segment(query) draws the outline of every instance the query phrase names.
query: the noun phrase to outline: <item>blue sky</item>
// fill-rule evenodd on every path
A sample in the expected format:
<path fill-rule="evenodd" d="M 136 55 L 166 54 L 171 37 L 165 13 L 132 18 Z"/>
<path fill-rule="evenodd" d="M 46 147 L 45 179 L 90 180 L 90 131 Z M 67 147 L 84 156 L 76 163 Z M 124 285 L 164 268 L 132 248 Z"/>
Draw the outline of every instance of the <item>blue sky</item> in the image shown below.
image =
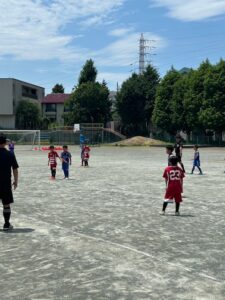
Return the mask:
<path fill-rule="evenodd" d="M 46 93 L 50 92 L 52 87 L 57 83 L 62 83 L 69 93 L 76 83 L 81 69 L 86 59 L 93 58 L 99 73 L 98 80 L 105 79 L 111 89 L 115 91 L 117 82 L 121 83 L 130 76 L 131 72 L 137 70 L 138 52 L 138 41 L 142 31 L 146 39 L 155 40 L 150 44 L 156 48 L 151 51 L 153 55 L 148 58 L 159 71 L 162 77 L 172 65 L 178 69 L 185 67 L 197 67 L 202 60 L 208 58 L 215 64 L 221 57 L 225 58 L 225 0 L 103 0 L 0 0 L 0 7 L 1 14 L 0 23 L 0 77 L 12 77 L 46 87 Z"/>

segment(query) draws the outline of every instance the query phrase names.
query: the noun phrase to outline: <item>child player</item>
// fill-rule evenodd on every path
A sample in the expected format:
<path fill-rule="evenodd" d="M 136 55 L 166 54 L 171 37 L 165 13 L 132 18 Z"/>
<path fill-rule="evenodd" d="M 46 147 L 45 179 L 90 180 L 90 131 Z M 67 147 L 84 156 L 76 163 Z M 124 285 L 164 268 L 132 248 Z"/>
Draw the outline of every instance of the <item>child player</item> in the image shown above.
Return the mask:
<path fill-rule="evenodd" d="M 90 147 L 85 143 L 83 148 L 82 151 L 82 167 L 84 162 L 84 166 L 88 166 L 88 161 L 90 157 Z"/>
<path fill-rule="evenodd" d="M 54 146 L 52 145 L 49 147 L 50 151 L 48 154 L 48 166 L 50 166 L 51 174 L 51 179 L 53 179 L 54 180 L 56 176 L 57 158 L 59 158 L 60 160 L 58 153 L 54 150 Z"/>
<path fill-rule="evenodd" d="M 181 135 L 180 137 L 179 133 L 177 136 L 176 134 L 176 142 L 174 146 L 175 153 L 178 160 L 178 162 L 180 165 L 184 173 L 185 173 L 185 169 L 183 164 L 182 161 L 182 151 L 183 147 Z"/>
<path fill-rule="evenodd" d="M 166 148 L 166 153 L 168 156 L 168 166 L 172 165 L 170 163 L 170 157 L 173 156 L 173 150 L 174 150 L 173 146 L 168 145 Z"/>
<path fill-rule="evenodd" d="M 13 154 L 14 154 L 15 142 L 8 139 L 7 142 L 9 151 Z"/>
<path fill-rule="evenodd" d="M 199 175 L 203 175 L 202 171 L 200 167 L 200 154 L 198 150 L 198 146 L 196 145 L 195 144 L 194 149 L 195 153 L 194 154 L 193 166 L 191 174 L 195 173 L 194 172 L 196 166 L 197 167 L 200 173 L 199 174 Z"/>
<path fill-rule="evenodd" d="M 63 148 L 63 152 L 61 153 L 62 169 L 64 173 L 64 179 L 69 179 L 69 165 L 73 164 L 72 163 L 72 158 L 71 154 L 68 150 L 68 146 L 66 145 L 64 145 Z"/>
<path fill-rule="evenodd" d="M 180 214 L 179 212 L 180 204 L 182 201 L 182 184 L 184 176 L 184 172 L 181 168 L 177 166 L 178 160 L 176 156 L 171 156 L 169 160 L 171 165 L 167 167 L 164 171 L 163 177 L 165 178 L 166 184 L 166 191 L 164 203 L 163 202 L 162 214 L 165 215 L 165 213 L 168 203 L 173 203 L 174 199 L 175 200 L 176 208 L 175 215 L 179 216 Z"/>

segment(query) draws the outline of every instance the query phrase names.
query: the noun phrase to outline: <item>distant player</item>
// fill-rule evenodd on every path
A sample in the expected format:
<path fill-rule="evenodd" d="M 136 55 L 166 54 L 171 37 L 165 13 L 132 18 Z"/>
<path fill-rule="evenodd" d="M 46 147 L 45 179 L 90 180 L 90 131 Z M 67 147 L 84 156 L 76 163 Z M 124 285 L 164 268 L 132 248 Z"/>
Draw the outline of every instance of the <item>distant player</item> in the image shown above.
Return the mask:
<path fill-rule="evenodd" d="M 90 147 L 85 143 L 83 147 L 81 156 L 82 158 L 82 167 L 83 165 L 85 166 L 89 166 L 88 162 L 90 157 Z"/>
<path fill-rule="evenodd" d="M 194 153 L 193 166 L 191 174 L 193 174 L 195 169 L 195 167 L 197 167 L 200 173 L 199 174 L 199 175 L 203 175 L 203 173 L 200 167 L 200 154 L 198 150 L 198 145 L 195 145 L 194 148 L 195 153 L 194 151 Z"/>
<path fill-rule="evenodd" d="M 185 173 L 185 169 L 183 164 L 182 161 L 182 152 L 183 148 L 182 139 L 180 135 L 178 135 L 180 134 L 176 135 L 176 142 L 174 146 L 174 150 L 179 163 L 184 173 Z"/>
<path fill-rule="evenodd" d="M 173 154 L 174 147 L 169 145 L 169 146 L 166 147 L 166 153 L 168 156 L 168 166 L 172 165 L 171 164 L 170 161 L 170 157 L 174 155 Z"/>
<path fill-rule="evenodd" d="M 15 142 L 8 139 L 7 142 L 9 151 L 14 154 Z"/>
<path fill-rule="evenodd" d="M 181 168 L 177 166 L 178 160 L 176 156 L 171 156 L 170 158 L 170 162 L 171 166 L 168 166 L 164 171 L 163 177 L 165 178 L 166 184 L 166 190 L 164 204 L 163 202 L 162 214 L 165 215 L 165 213 L 168 203 L 173 203 L 175 199 L 176 208 L 175 215 L 179 216 L 180 214 L 179 210 L 180 206 L 180 204 L 182 201 L 182 184 L 184 176 L 184 172 Z"/>
<path fill-rule="evenodd" d="M 51 179 L 53 179 L 54 180 L 56 176 L 57 160 L 58 157 L 60 160 L 58 153 L 54 150 L 54 146 L 53 145 L 49 147 L 50 151 L 48 154 L 48 166 L 50 166 L 51 174 Z"/>
<path fill-rule="evenodd" d="M 64 173 L 64 179 L 69 179 L 69 167 L 72 163 L 72 158 L 71 154 L 68 150 L 68 146 L 66 145 L 64 145 L 63 148 L 63 152 L 61 153 L 62 169 Z"/>
<path fill-rule="evenodd" d="M 3 215 L 5 222 L 3 229 L 5 231 L 12 230 L 13 228 L 14 227 L 10 224 L 11 208 L 11 204 L 14 202 L 12 190 L 11 173 L 13 173 L 14 181 L 13 180 L 14 191 L 17 187 L 18 183 L 18 165 L 14 154 L 11 153 L 5 148 L 7 143 L 5 135 L 0 135 L 0 198 L 2 202 L 3 208 Z"/>

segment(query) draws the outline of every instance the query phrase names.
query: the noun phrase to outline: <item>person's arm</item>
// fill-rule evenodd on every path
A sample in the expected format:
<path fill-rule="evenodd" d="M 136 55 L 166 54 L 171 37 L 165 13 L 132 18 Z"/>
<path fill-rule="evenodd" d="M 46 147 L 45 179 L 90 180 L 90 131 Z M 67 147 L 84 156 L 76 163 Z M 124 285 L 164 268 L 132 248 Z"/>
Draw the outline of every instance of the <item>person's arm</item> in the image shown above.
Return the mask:
<path fill-rule="evenodd" d="M 13 169 L 13 171 L 14 183 L 13 181 L 14 190 L 17 188 L 18 184 L 18 169 Z"/>

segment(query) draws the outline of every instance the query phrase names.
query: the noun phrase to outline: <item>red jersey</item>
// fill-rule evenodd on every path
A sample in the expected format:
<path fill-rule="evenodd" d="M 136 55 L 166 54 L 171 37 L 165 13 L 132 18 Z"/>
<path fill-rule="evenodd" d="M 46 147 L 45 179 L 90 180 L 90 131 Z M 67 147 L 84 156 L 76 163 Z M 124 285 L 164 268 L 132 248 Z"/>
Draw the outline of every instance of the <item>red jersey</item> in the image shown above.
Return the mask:
<path fill-rule="evenodd" d="M 57 156 L 59 159 L 59 156 L 57 152 L 55 151 L 51 152 L 49 152 L 48 155 L 50 167 L 56 167 L 57 165 Z"/>
<path fill-rule="evenodd" d="M 83 159 L 87 159 L 85 160 L 89 159 L 90 155 L 89 156 L 90 148 L 87 146 L 86 145 L 83 149 Z"/>
<path fill-rule="evenodd" d="M 181 194 L 183 191 L 183 183 L 184 173 L 181 168 L 180 168 L 177 166 L 168 166 L 165 170 L 163 176 L 166 180 L 167 184 L 167 188 L 166 192 L 165 199 L 175 199 L 176 202 L 181 202 L 182 200 Z"/>

